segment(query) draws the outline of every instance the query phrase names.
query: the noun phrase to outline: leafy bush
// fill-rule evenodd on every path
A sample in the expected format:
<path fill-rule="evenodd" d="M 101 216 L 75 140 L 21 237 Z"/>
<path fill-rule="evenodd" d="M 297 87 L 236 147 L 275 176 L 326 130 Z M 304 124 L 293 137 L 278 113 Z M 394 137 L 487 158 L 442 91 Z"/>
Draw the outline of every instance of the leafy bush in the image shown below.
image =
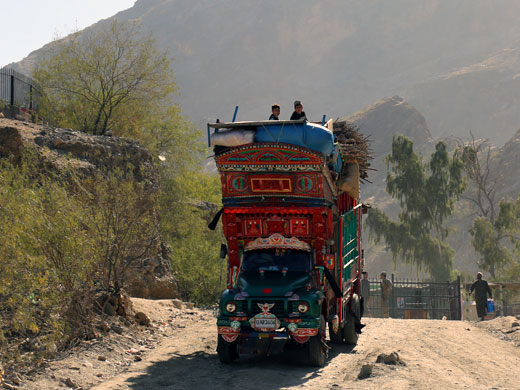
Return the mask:
<path fill-rule="evenodd" d="M 198 201 L 204 201 L 215 206 L 220 203 L 220 182 L 217 175 L 208 173 L 193 169 L 186 169 L 183 173 L 172 175 L 168 170 L 164 170 L 162 179 L 163 187 L 161 202 L 161 231 L 163 239 L 167 242 L 171 250 L 172 265 L 178 282 L 179 290 L 183 299 L 193 301 L 198 304 L 215 304 L 225 285 L 226 275 L 226 265 L 219 258 L 220 244 L 223 240 L 222 230 L 210 231 L 207 226 L 216 211 L 215 209 L 197 205 Z"/>
<path fill-rule="evenodd" d="M 93 337 L 92 319 L 96 292 L 110 293 L 124 286 L 124 270 L 134 261 L 145 257 L 159 245 L 158 220 L 155 214 L 158 192 L 146 183 L 127 178 L 121 173 L 100 174 L 81 180 L 71 172 L 59 177 L 49 172 L 41 172 L 41 168 L 32 158 L 24 158 L 19 166 L 6 160 L 0 162 L 0 233 L 4 239 L 0 241 L 0 356 L 14 361 L 23 348 L 34 349 L 37 357 L 62 346 L 75 337 Z M 26 339 L 32 340 L 29 348 L 20 343 Z"/>

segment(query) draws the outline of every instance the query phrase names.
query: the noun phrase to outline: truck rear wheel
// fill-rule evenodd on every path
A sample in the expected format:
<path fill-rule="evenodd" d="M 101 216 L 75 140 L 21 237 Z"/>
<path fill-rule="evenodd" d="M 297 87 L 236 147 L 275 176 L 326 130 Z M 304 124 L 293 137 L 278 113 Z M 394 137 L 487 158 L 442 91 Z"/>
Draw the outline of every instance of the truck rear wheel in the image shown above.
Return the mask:
<path fill-rule="evenodd" d="M 326 326 L 326 322 L 324 317 L 322 314 L 321 319 L 320 328 L 318 334 L 310 337 L 307 347 L 308 357 L 308 362 L 310 366 L 320 367 L 324 365 L 326 356 L 326 352 L 323 344 L 325 337 Z"/>
<path fill-rule="evenodd" d="M 343 336 L 346 344 L 352 345 L 356 345 L 358 341 L 359 335 L 356 331 L 356 322 L 360 317 L 360 304 L 358 295 L 354 294 L 352 298 L 352 309 L 346 312 L 346 320 L 343 329 Z"/>
<path fill-rule="evenodd" d="M 223 339 L 221 335 L 218 335 L 218 340 L 217 351 L 219 359 L 222 363 L 229 364 L 238 358 L 237 343 L 236 341 L 231 343 L 227 342 Z"/>

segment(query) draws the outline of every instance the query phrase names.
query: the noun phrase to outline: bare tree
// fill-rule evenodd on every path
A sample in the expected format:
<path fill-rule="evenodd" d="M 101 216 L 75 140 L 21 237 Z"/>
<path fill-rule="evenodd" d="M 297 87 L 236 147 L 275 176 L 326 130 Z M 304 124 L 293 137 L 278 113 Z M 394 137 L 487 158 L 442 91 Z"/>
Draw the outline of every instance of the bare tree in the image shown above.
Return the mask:
<path fill-rule="evenodd" d="M 470 131 L 471 141 L 458 147 L 457 153 L 463 161 L 464 170 L 470 181 L 469 189 L 461 197 L 472 203 L 477 207 L 479 216 L 488 219 L 493 224 L 496 218 L 496 209 L 495 200 L 497 185 L 500 179 L 500 175 L 494 172 L 491 165 L 492 151 L 492 147 L 487 140 L 476 140 L 473 134 Z"/>

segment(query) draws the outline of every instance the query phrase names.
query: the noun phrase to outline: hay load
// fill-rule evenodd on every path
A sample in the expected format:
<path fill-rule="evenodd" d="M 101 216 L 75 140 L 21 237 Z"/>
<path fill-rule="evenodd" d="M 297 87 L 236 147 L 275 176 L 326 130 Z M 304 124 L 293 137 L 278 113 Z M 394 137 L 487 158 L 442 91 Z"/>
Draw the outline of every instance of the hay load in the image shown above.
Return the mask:
<path fill-rule="evenodd" d="M 333 124 L 333 132 L 336 138 L 336 144 L 343 162 L 340 174 L 337 183 L 338 191 L 346 193 L 354 199 L 359 199 L 360 193 L 360 182 L 369 182 L 368 177 L 368 171 L 373 170 L 370 166 L 370 161 L 373 159 L 370 147 L 369 137 L 360 134 L 357 127 L 345 121 L 336 120 Z"/>

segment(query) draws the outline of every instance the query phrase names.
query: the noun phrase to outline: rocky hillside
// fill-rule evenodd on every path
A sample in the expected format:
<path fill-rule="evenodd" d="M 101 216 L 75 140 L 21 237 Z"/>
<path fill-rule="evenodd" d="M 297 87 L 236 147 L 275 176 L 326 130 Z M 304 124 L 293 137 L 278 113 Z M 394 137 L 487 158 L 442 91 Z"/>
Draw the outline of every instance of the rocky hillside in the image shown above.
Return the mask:
<path fill-rule="evenodd" d="M 117 137 L 95 136 L 68 129 L 62 129 L 38 125 L 28 122 L 6 119 L 0 119 L 0 157 L 19 156 L 25 151 L 30 151 L 36 155 L 42 166 L 59 174 L 66 174 L 68 169 L 72 169 L 80 175 L 89 175 L 94 171 L 105 171 L 109 169 L 131 169 L 130 174 L 134 176 L 135 180 L 144 181 L 150 186 L 158 191 L 159 181 L 159 176 L 149 152 L 137 142 Z M 174 298 L 177 294 L 177 287 L 164 245 L 158 243 L 154 256 L 133 264 L 127 275 L 129 280 L 128 291 L 132 296 L 151 298 Z"/>
<path fill-rule="evenodd" d="M 513 46 L 498 51 L 482 61 L 459 68 L 423 83 L 418 83 L 405 92 L 404 96 L 424 114 L 430 124 L 432 132 L 437 136 L 443 136 L 455 135 L 467 138 L 470 131 L 478 138 L 487 138 L 497 145 L 503 145 L 520 127 L 520 113 L 518 109 L 520 102 L 520 42 Z"/>
<path fill-rule="evenodd" d="M 321 119 L 322 113 L 332 117 L 340 117 L 363 108 L 383 96 L 400 95 L 420 110 L 426 118 L 435 137 L 448 135 L 465 136 L 470 129 L 478 136 L 489 134 L 493 142 L 504 143 L 519 127 L 517 110 L 519 95 L 515 76 L 518 63 L 516 51 L 520 40 L 520 2 L 513 0 L 490 2 L 486 0 L 424 0 L 325 1 L 299 0 L 276 1 L 232 0 L 138 0 L 133 7 L 114 16 L 119 20 L 141 20 L 145 30 L 156 35 L 159 48 L 166 49 L 174 59 L 174 68 L 180 88 L 180 102 L 184 112 L 194 120 L 202 122 L 208 118 L 230 119 L 235 105 L 240 105 L 239 118 L 261 119 L 267 116 L 272 101 L 282 104 L 282 119 L 290 115 L 293 100 L 301 98 L 310 119 Z M 16 66 L 29 73 L 35 61 L 51 46 L 47 46 L 31 54 Z M 90 27 L 96 30 L 109 21 L 104 20 Z"/>
<path fill-rule="evenodd" d="M 385 191 L 386 166 L 383 159 L 391 153 L 392 139 L 395 134 L 402 134 L 412 139 L 419 150 L 427 149 L 433 144 L 432 136 L 425 119 L 419 111 L 398 96 L 379 100 L 364 109 L 343 119 L 348 122 L 356 125 L 362 134 L 369 135 L 374 156 L 372 167 L 376 170 L 370 173 L 369 180 L 373 183 L 362 185 L 362 195 L 367 203 L 387 204 L 390 200 Z"/>
<path fill-rule="evenodd" d="M 497 188 L 497 200 L 506 197 L 512 199 L 517 199 L 520 193 L 520 181 L 518 178 L 518 174 L 520 170 L 520 129 L 502 148 L 498 150 L 495 157 L 492 165 L 493 173 L 500 177 Z"/>

